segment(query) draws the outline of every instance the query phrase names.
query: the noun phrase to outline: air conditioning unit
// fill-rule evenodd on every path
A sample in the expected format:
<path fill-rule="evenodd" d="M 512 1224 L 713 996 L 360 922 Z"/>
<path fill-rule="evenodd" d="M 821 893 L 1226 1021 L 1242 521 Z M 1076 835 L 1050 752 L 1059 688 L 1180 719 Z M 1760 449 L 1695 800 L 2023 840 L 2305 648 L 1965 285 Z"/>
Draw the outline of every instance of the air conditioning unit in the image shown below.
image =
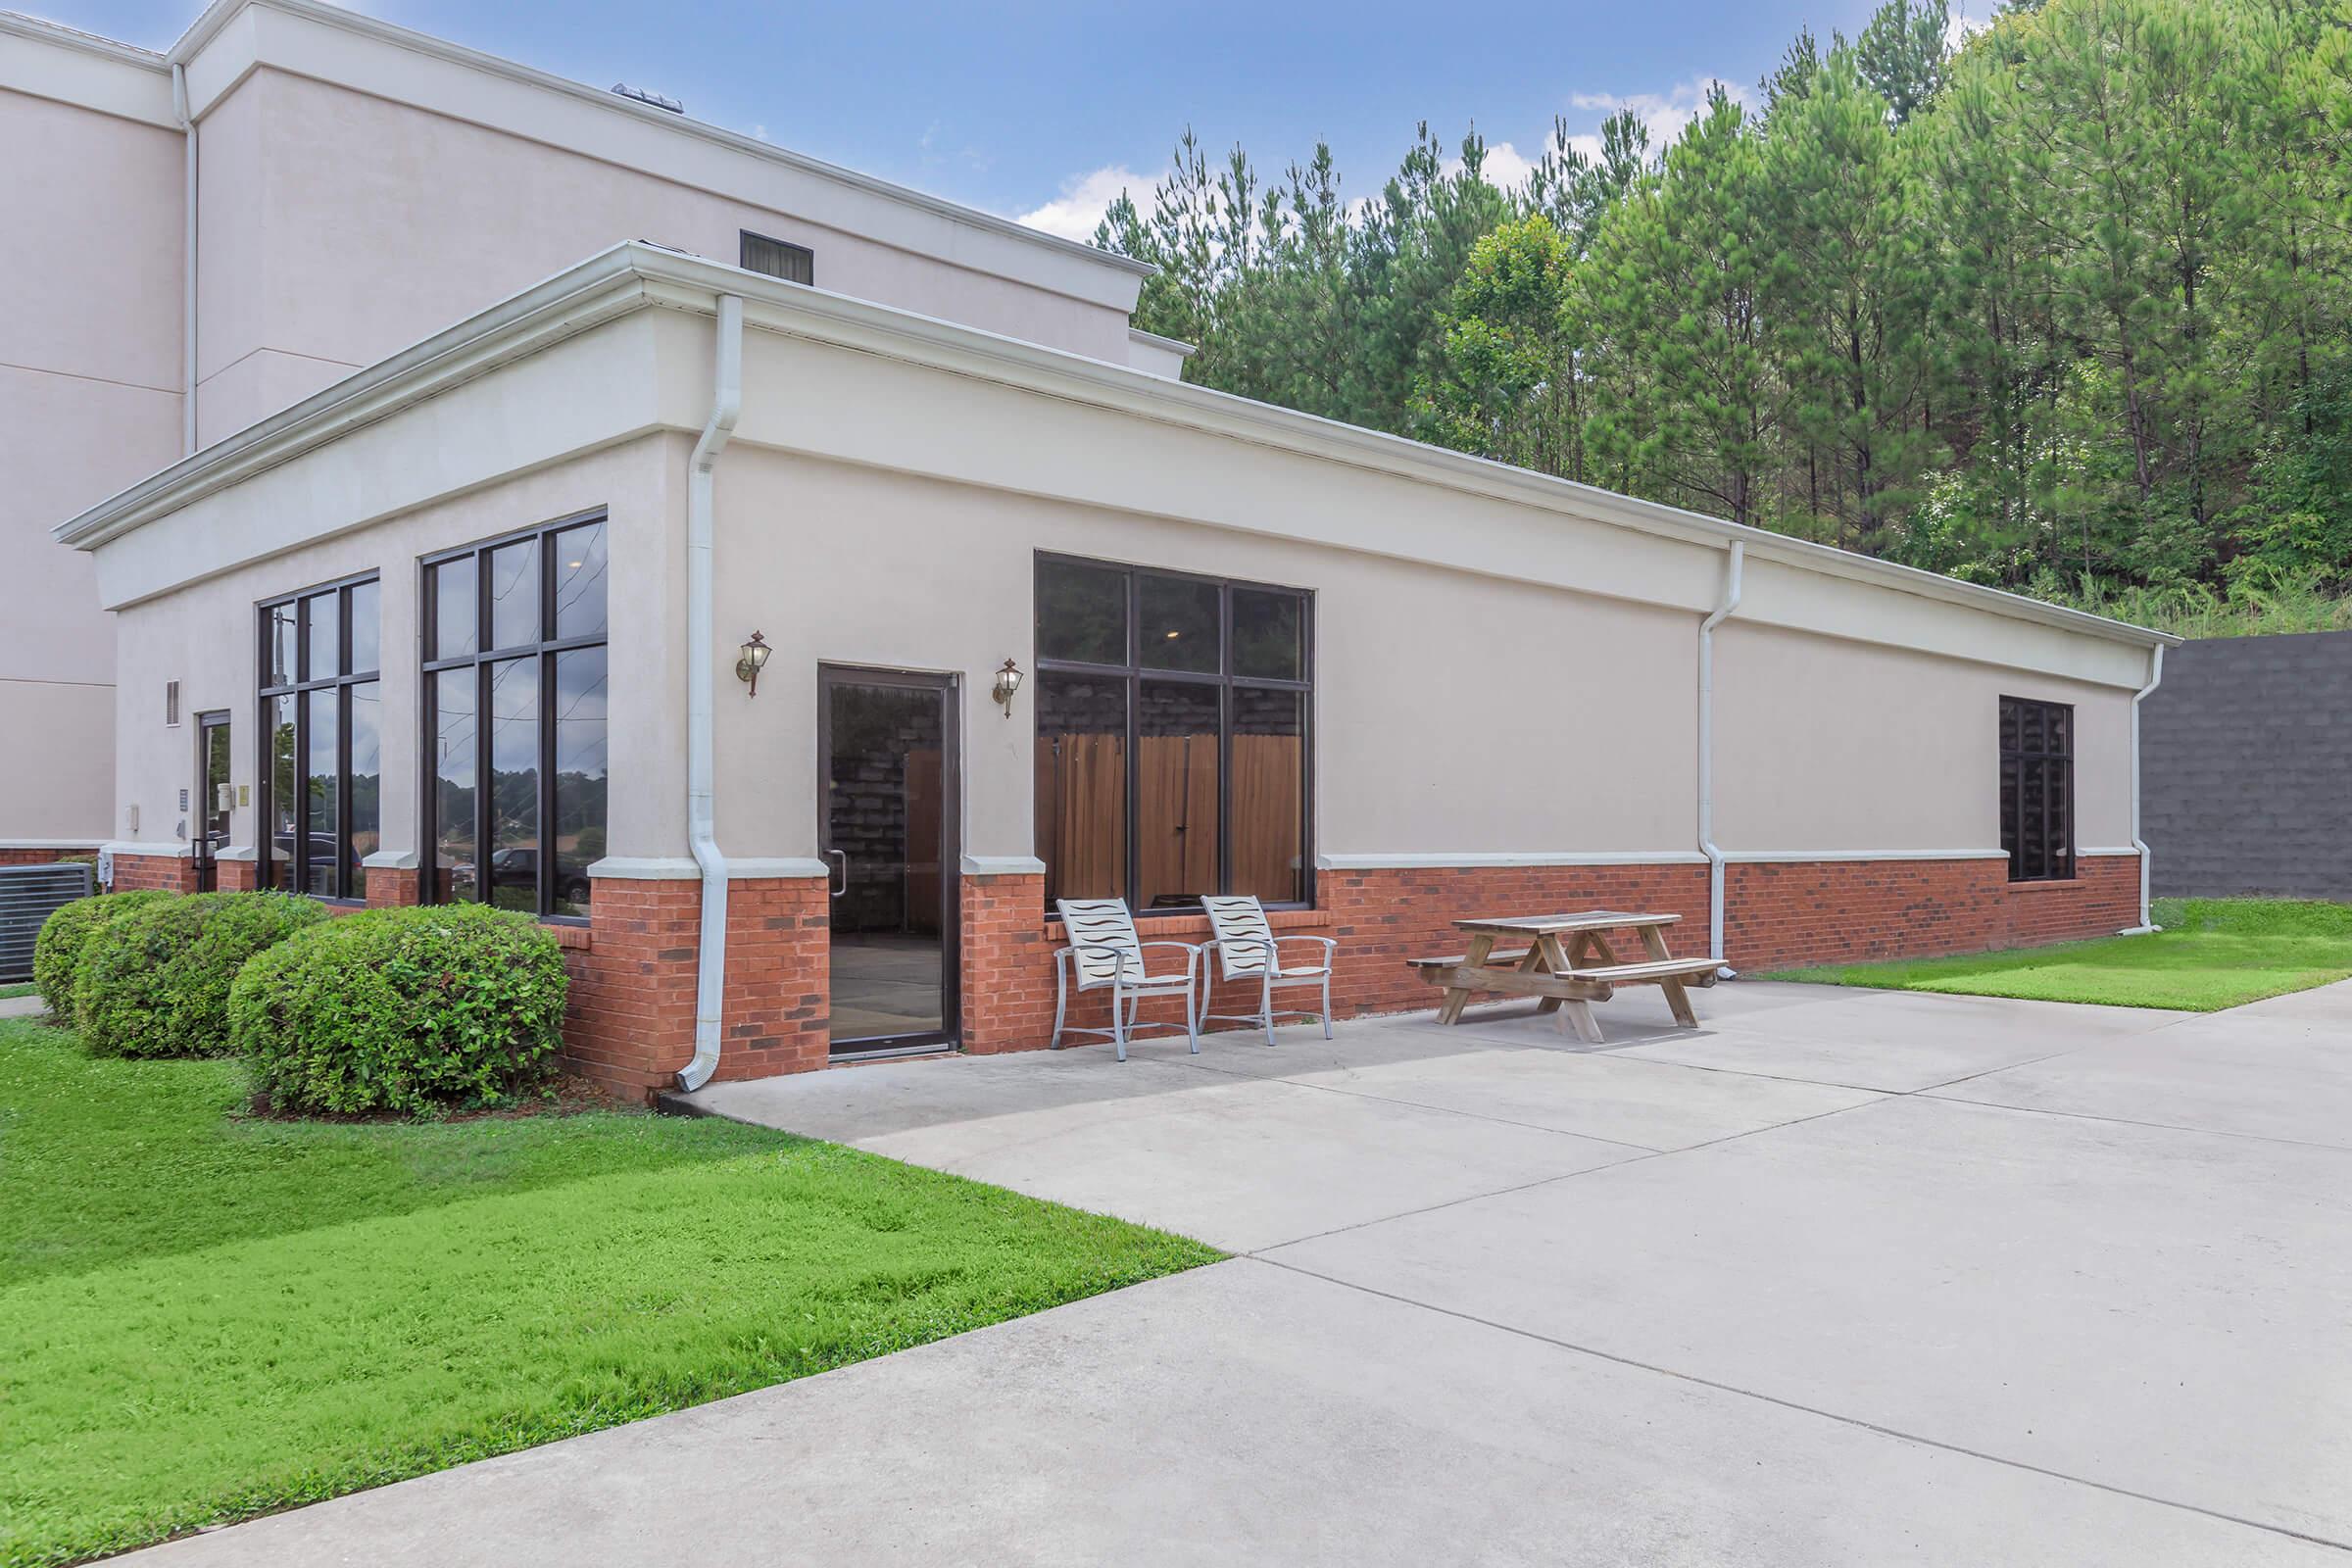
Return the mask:
<path fill-rule="evenodd" d="M 0 868 L 0 984 L 30 979 L 35 939 L 49 914 L 64 905 L 94 893 L 92 866 L 85 862 L 62 862 Z"/>

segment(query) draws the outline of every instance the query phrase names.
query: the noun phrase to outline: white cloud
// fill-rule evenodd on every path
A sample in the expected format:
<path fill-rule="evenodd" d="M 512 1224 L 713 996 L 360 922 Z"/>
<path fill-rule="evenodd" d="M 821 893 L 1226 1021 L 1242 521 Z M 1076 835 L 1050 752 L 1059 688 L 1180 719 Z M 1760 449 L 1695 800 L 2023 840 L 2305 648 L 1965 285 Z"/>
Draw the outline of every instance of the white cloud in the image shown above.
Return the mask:
<path fill-rule="evenodd" d="M 1945 32 L 1946 47 L 1957 52 L 1973 36 L 1990 30 L 1992 24 L 1989 18 L 1983 20 L 1972 19 L 1963 12 L 1956 11 L 1949 16 Z"/>
<path fill-rule="evenodd" d="M 1535 162 L 1521 154 L 1511 142 L 1489 143 L 1481 173 L 1488 183 L 1506 192 L 1523 189 L 1535 168 Z M 1449 170 L 1460 168 L 1460 160 L 1454 159 L 1449 166 Z"/>
<path fill-rule="evenodd" d="M 1704 113 L 1712 91 L 1719 88 L 1735 103 L 1753 107 L 1752 93 L 1736 84 L 1710 74 L 1675 84 L 1665 92 L 1621 94 L 1582 92 L 1570 95 L 1572 107 L 1605 116 L 1630 110 L 1647 128 L 1653 152 L 1662 151 L 1676 140 L 1688 124 Z M 1597 156 L 1599 145 L 1597 136 L 1576 136 L 1571 140 L 1590 156 Z"/>
<path fill-rule="evenodd" d="M 1059 196 L 1034 209 L 1017 215 L 1016 221 L 1062 237 L 1083 242 L 1091 240 L 1108 206 L 1124 191 L 1131 193 L 1140 207 L 1148 210 L 1158 175 L 1140 175 L 1124 166 L 1107 166 L 1063 179 Z"/>

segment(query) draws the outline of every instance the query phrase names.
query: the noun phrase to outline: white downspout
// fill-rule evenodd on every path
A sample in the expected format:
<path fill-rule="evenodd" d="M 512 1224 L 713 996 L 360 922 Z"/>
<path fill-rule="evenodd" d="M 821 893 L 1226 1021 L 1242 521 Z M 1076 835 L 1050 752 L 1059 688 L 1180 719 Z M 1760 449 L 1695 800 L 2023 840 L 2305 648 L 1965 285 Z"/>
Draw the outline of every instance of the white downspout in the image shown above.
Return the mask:
<path fill-rule="evenodd" d="M 2132 784 L 2132 842 L 2137 856 L 2140 881 L 2138 924 L 2119 934 L 2129 935 L 2153 933 L 2159 929 L 2152 921 L 2150 868 L 2150 851 L 2142 836 L 2141 802 L 2141 704 L 2161 685 L 2164 646 L 2159 643 L 2152 651 L 2150 677 L 2145 685 L 2135 693 L 2132 701 L 2131 737 L 2132 749 L 2131 780 Z"/>
<path fill-rule="evenodd" d="M 1698 845 L 1709 863 L 1709 953 L 1724 954 L 1726 882 L 1725 856 L 1713 839 L 1714 779 L 1713 759 L 1714 723 L 1713 632 L 1740 606 L 1743 584 L 1744 542 L 1735 540 L 1729 546 L 1721 596 L 1714 610 L 1701 622 L 1698 646 L 1697 824 Z M 1736 978 L 1736 973 L 1727 962 L 1718 972 L 1724 978 Z"/>
<path fill-rule="evenodd" d="M 197 129 L 190 113 L 184 65 L 175 63 L 171 67 L 173 110 L 183 134 L 183 296 L 182 440 L 184 457 L 197 451 L 197 360 L 198 166 Z"/>
<path fill-rule="evenodd" d="M 687 795 L 689 842 L 702 881 L 694 1054 L 676 1078 L 680 1088 L 691 1093 L 708 1082 L 716 1068 L 720 1052 L 729 869 L 714 838 L 713 600 L 712 467 L 735 428 L 741 410 L 742 298 L 723 294 L 717 301 L 714 389 L 711 413 L 690 456 L 686 518 Z"/>

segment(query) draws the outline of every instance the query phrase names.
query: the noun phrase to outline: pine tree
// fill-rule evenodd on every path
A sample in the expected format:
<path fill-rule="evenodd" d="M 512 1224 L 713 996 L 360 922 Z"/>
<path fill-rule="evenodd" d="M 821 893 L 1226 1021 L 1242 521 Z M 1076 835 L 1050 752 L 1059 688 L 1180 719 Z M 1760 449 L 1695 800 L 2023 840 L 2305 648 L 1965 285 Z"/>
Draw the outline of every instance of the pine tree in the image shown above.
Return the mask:
<path fill-rule="evenodd" d="M 1852 46 L 1856 67 L 1863 81 L 1886 100 L 1892 122 L 1899 127 L 1936 95 L 1942 85 L 1949 47 L 1950 17 L 1947 0 L 1886 0 Z"/>
<path fill-rule="evenodd" d="M 1764 292 L 1775 361 L 1788 391 L 1788 423 L 1803 454 L 1802 490 L 1788 499 L 1845 547 L 1876 553 L 1889 543 L 1886 531 L 1914 498 L 1910 488 L 1933 456 L 1935 440 L 1924 419 L 1933 352 L 1926 330 L 1932 282 L 1924 245 L 1911 217 L 1886 102 L 1862 82 L 1848 54 L 1834 51 L 1802 99 L 1784 99 L 1774 114 L 1764 155 L 1771 249 Z"/>

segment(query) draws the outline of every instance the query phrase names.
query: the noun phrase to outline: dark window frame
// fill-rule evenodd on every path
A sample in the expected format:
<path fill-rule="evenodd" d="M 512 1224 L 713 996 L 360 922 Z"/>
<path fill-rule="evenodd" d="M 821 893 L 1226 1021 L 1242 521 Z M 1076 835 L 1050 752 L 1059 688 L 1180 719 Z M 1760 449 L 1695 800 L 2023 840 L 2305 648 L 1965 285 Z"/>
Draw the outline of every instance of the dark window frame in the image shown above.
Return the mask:
<path fill-rule="evenodd" d="M 812 248 L 742 228 L 739 232 L 739 268 L 800 285 L 813 287 L 813 252 Z M 797 264 L 797 269 L 803 275 L 795 275 L 789 270 L 779 270 L 755 263 L 755 245 L 772 247 L 779 253 L 778 259 L 789 268 Z"/>
<path fill-rule="evenodd" d="M 1232 778 L 1235 692 L 1237 688 L 1299 693 L 1301 772 L 1299 899 L 1263 902 L 1267 909 L 1314 908 L 1317 886 L 1313 847 L 1315 836 L 1315 590 L 1306 588 L 1038 550 L 1031 574 L 1033 646 L 1043 647 L 1037 622 L 1042 610 L 1041 574 L 1050 564 L 1119 573 L 1124 579 L 1127 659 L 1121 665 L 1035 656 L 1039 674 L 1061 673 L 1125 683 L 1125 778 L 1123 898 L 1131 903 L 1141 882 L 1141 791 L 1138 786 L 1142 692 L 1145 682 L 1199 685 L 1218 691 L 1218 889 L 1233 887 Z M 1218 669 L 1214 672 L 1155 668 L 1143 664 L 1142 581 L 1148 577 L 1205 584 L 1218 589 Z M 1297 597 L 1299 601 L 1299 679 L 1235 675 L 1233 671 L 1233 596 L 1236 590 Z M 1199 913 L 1197 905 L 1187 909 L 1140 909 L 1137 915 Z"/>
<path fill-rule="evenodd" d="M 608 509 L 597 507 L 417 559 L 416 659 L 418 671 L 418 903 L 441 904 L 438 888 L 437 674 L 470 666 L 475 672 L 474 837 L 475 894 L 468 902 L 492 903 L 495 891 L 488 864 L 494 852 L 489 672 L 495 665 L 529 657 L 537 662 L 536 749 L 538 783 L 535 805 L 541 839 L 552 838 L 556 814 L 556 658 L 564 652 L 610 647 L 610 599 L 605 629 L 596 633 L 493 647 L 490 556 L 497 549 L 522 542 L 537 542 L 539 627 L 544 634 L 557 624 L 555 553 L 548 546 L 557 533 L 600 522 L 605 525 L 608 571 L 612 538 Z M 469 557 L 474 561 L 475 630 L 473 652 L 447 658 L 431 657 L 439 613 L 434 567 Z M 549 924 L 588 926 L 592 917 L 555 911 L 556 858 L 544 842 L 535 855 L 534 918 Z"/>
<path fill-rule="evenodd" d="M 2026 884 L 2076 880 L 2078 873 L 2074 773 L 2075 707 L 2070 704 L 2001 695 L 1996 740 L 1999 761 L 1998 775 L 2000 831 L 2008 858 L 2008 881 Z M 2025 801 L 2025 772 L 2035 766 L 2043 770 L 2040 812 L 2030 824 Z M 2025 849 L 2030 832 L 2039 848 L 2042 871 L 2034 875 L 2025 871 Z M 2028 710 L 2040 717 L 2035 727 L 2045 743 L 2036 749 L 2023 745 Z M 2064 714 L 2065 746 L 2055 749 L 2047 743 L 2051 714 Z M 2014 732 L 2021 742 L 2013 747 L 2001 734 L 2012 731 L 2008 715 L 2016 709 Z M 2054 843 L 2051 820 L 2054 813 L 2063 819 L 2063 832 Z"/>
<path fill-rule="evenodd" d="M 337 787 L 335 837 L 339 854 L 330 894 L 309 894 L 310 850 L 307 812 L 299 813 L 290 834 L 288 891 L 338 905 L 357 905 L 365 901 L 364 875 L 354 878 L 351 852 L 351 688 L 382 680 L 380 572 L 367 570 L 256 602 L 257 793 L 255 887 L 273 888 L 274 843 L 272 787 L 276 731 L 271 710 L 278 697 L 293 696 L 295 774 L 301 779 L 310 754 L 310 692 L 332 689 L 336 692 L 337 736 L 335 760 Z M 331 592 L 336 595 L 337 676 L 311 678 L 309 624 L 298 608 L 291 681 L 270 685 L 270 624 L 272 612 Z M 377 667 L 364 671 L 350 671 L 352 640 L 351 589 L 378 584 Z"/>

